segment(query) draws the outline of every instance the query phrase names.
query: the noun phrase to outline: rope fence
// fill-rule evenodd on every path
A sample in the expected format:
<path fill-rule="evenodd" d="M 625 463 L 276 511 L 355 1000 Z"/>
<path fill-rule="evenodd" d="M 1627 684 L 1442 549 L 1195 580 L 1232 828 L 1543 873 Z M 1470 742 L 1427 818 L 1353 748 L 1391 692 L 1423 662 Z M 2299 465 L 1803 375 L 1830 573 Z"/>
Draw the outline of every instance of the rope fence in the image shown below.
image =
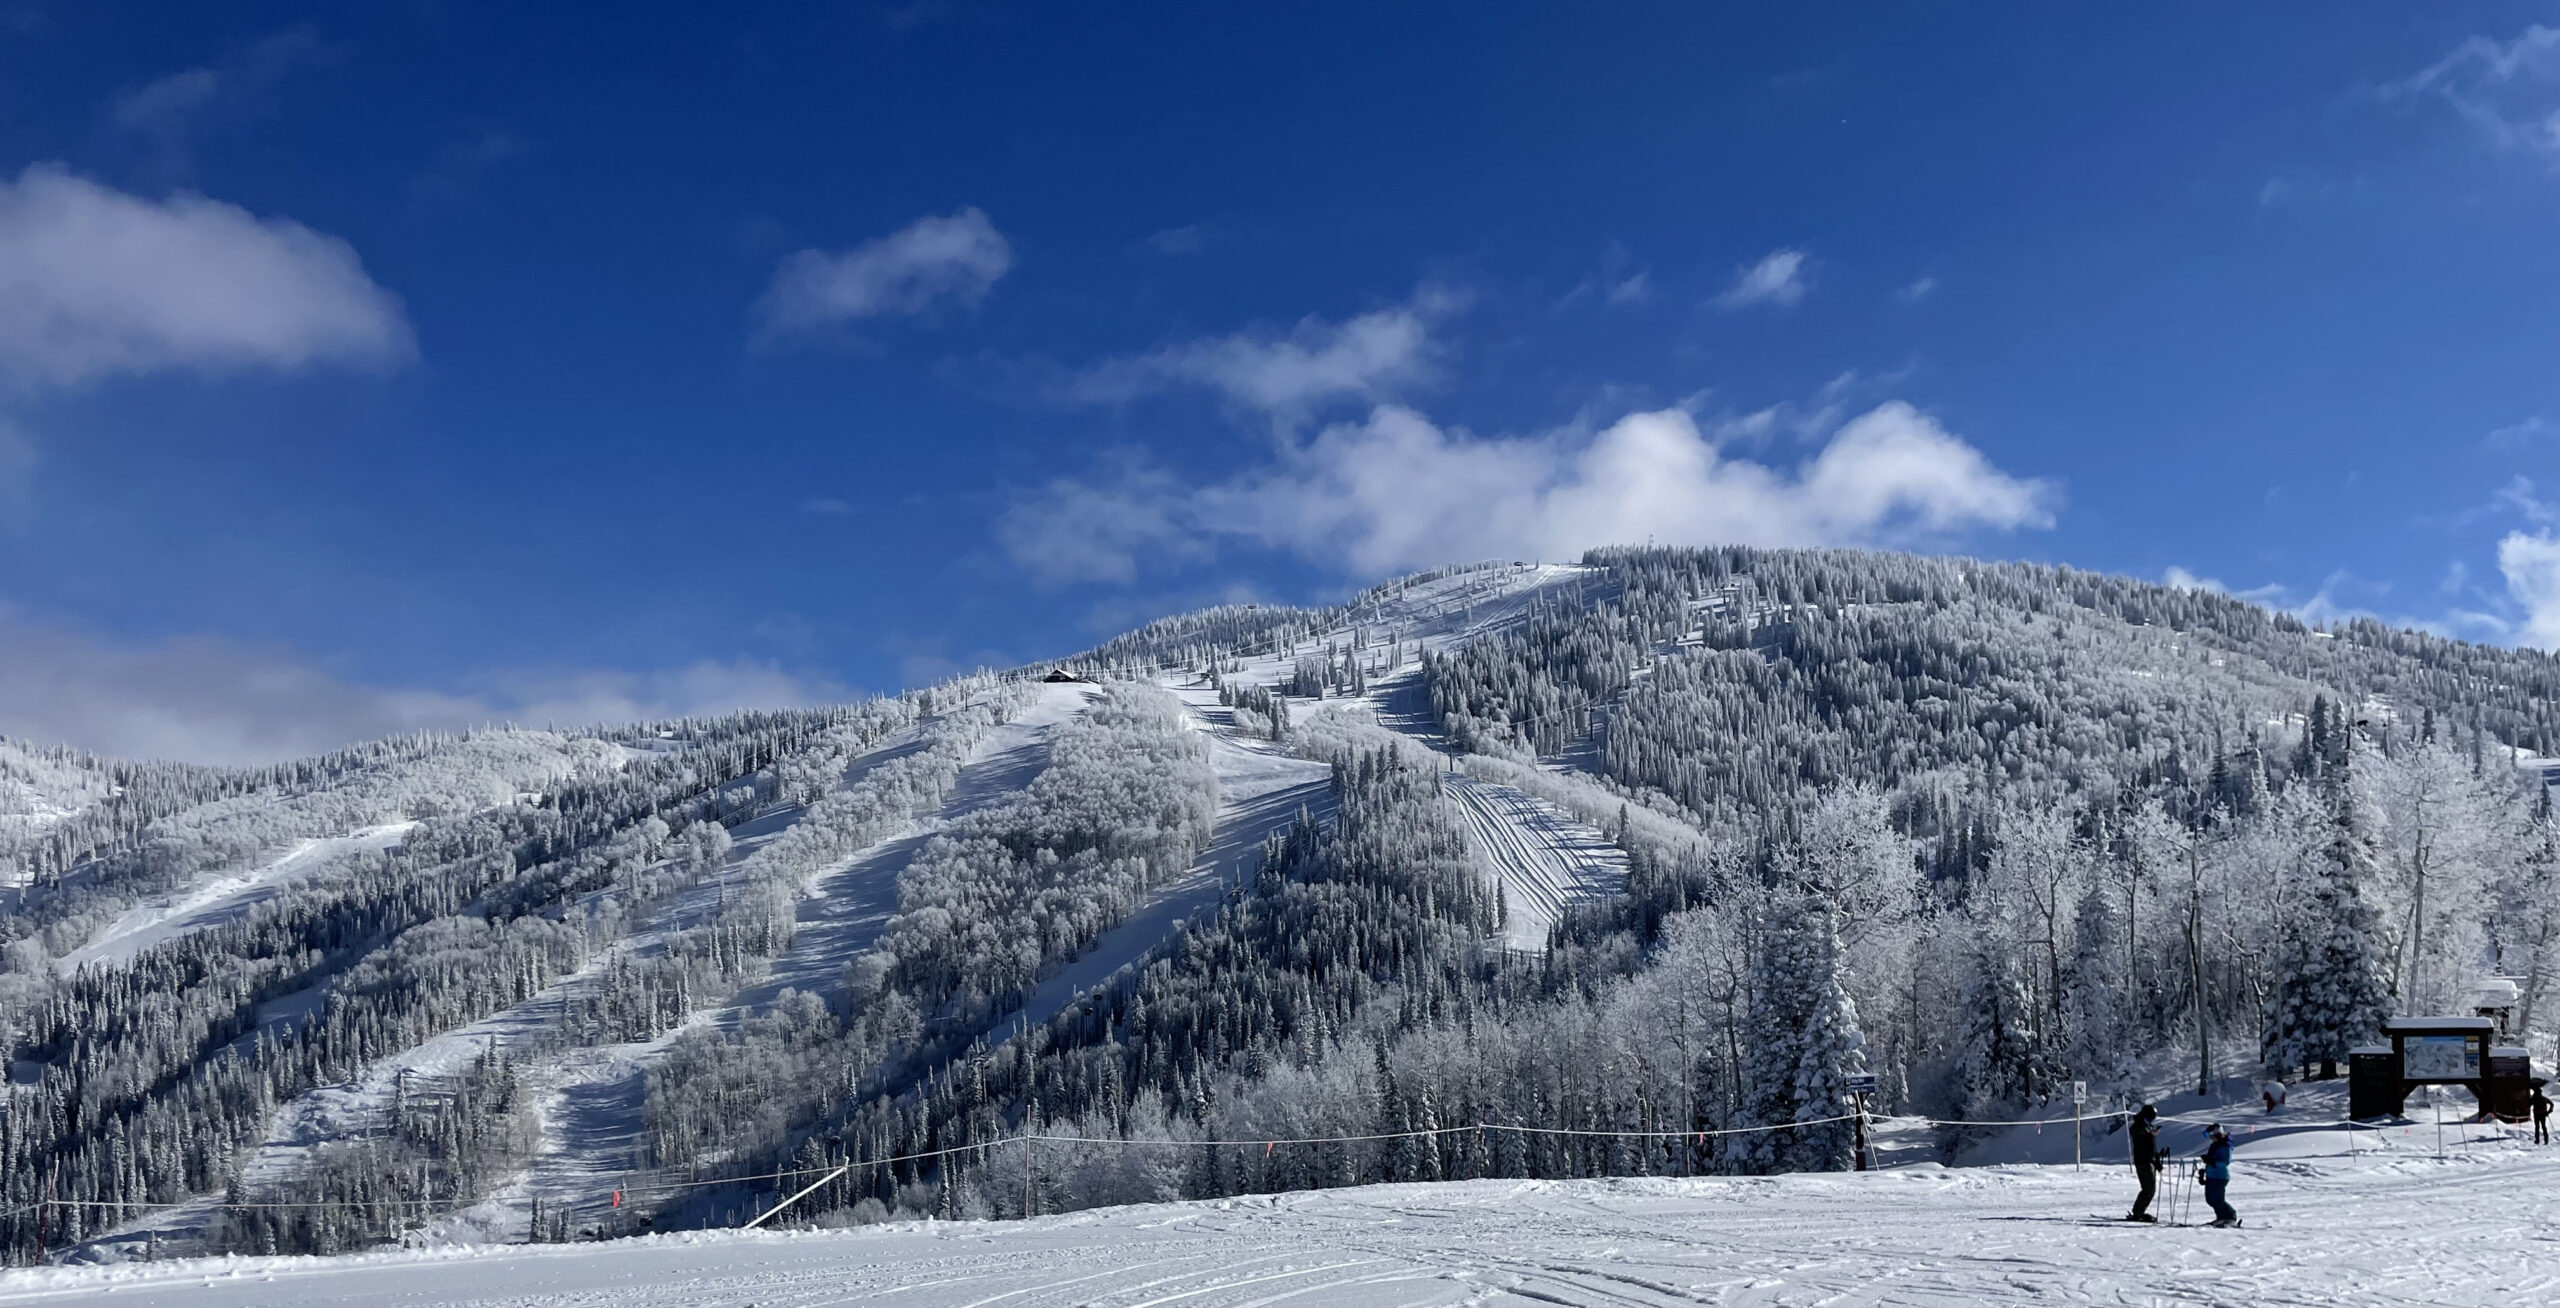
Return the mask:
<path fill-rule="evenodd" d="M 1677 1130 L 1567 1128 L 1491 1122 L 1343 1135 L 1263 1138 L 1135 1139 L 1034 1132 L 868 1159 L 854 1159 L 750 1175 L 688 1180 L 636 1180 L 606 1187 L 588 1201 L 620 1208 L 639 1197 L 662 1197 L 696 1189 L 790 1182 L 815 1176 L 820 1179 L 762 1214 L 768 1218 L 839 1175 L 859 1170 L 938 1160 L 964 1154 L 988 1155 L 1006 1146 L 1063 1145 L 1135 1148 L 1261 1149 L 1266 1155 L 1281 1147 L 1338 1146 L 1498 1132 L 1541 1137 L 1636 1139 L 1704 1142 L 1709 1139 L 1769 1133 L 1865 1120 L 1917 1128 L 1987 1128 L 2101 1124 L 2134 1117 L 2132 1110 L 2116 1109 L 2072 1116 L 2020 1119 L 1952 1119 L 1848 1113 L 1788 1122 L 1733 1127 Z M 176 1203 L 43 1199 L 0 1214 L 8 1216 L 43 1208 L 114 1209 L 136 1214 L 194 1207 L 221 1211 L 385 1207 L 432 1203 L 421 1199 L 354 1201 L 234 1201 L 198 1199 Z M 2226 1119 L 2207 1115 L 2159 1115 L 2159 1122 L 2199 1126 Z M 2386 1132 L 2389 1126 L 2352 1121 L 2318 1124 L 2357 1131 Z"/>
<path fill-rule="evenodd" d="M 680 1181 L 640 1180 L 607 1187 L 597 1198 L 666 1194 L 702 1188 L 789 1181 L 857 1169 L 930 1161 L 961 1154 L 984 1153 L 1012 1145 L 1058 1144 L 1131 1148 L 1261 1148 L 1267 1153 L 1281 1146 L 1334 1146 L 1494 1132 L 1539 1136 L 1700 1141 L 1857 1121 L 1861 1114 L 1846 1113 L 1811 1119 L 1737 1127 L 1676 1130 L 1563 1128 L 1492 1122 L 1332 1136 L 1186 1139 L 1181 1138 L 1139 1139 L 1082 1136 L 1048 1132 L 1029 1133 L 869 1159 L 858 1159 L 758 1174 Z M 199 1200 L 170 1203 L 50 1199 L 32 1201 L 10 1213 L 42 1208 L 109 1208 L 138 1213 L 196 1207 L 224 1210 L 283 1210 L 406 1205 L 426 1200 L 280 1201 Z M 2037 1126 L 2074 1122 L 2073 1118 L 1983 1121 L 1894 1117 L 1883 1120 L 1926 1126 Z M 2131 1114 L 2115 1110 L 2075 1120 L 2098 1122 Z"/>

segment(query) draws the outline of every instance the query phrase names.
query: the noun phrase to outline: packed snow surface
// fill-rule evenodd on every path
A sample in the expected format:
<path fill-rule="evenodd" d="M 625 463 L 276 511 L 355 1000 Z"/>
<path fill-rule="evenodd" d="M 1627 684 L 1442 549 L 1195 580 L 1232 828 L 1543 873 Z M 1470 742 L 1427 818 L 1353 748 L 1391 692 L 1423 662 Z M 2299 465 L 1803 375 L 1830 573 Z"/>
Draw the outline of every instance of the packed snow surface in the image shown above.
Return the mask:
<path fill-rule="evenodd" d="M 1571 906 L 1614 898 L 1623 888 L 1628 865 L 1626 855 L 1597 830 L 1562 817 L 1536 799 L 1512 787 L 1452 773 L 1444 777 L 1444 790 L 1463 818 L 1471 837 L 1471 847 L 1498 880 L 1504 896 L 1506 946 L 1515 950 L 1545 950 L 1553 927 Z"/>
<path fill-rule="evenodd" d="M 2242 1230 L 2134 1226 L 2094 1216 L 2124 1211 L 2130 1186 L 2122 1165 L 1894 1169 L 1872 1173 L 1742 1178 L 1408 1184 L 1111 1209 L 1012 1223 L 910 1223 L 828 1232 L 683 1234 L 587 1245 L 449 1247 L 328 1259 L 250 1258 L 0 1273 L 0 1303 L 108 1303 L 219 1308 L 344 1304 L 783 1308 L 880 1303 L 905 1308 L 1228 1308 L 1538 1304 L 1596 1305 L 2333 1304 L 2545 1304 L 2560 1299 L 2560 1228 L 2543 1197 L 2560 1187 L 2560 1153 L 2499 1142 L 2440 1159 L 2414 1149 L 2243 1164 L 2231 1194 L 2248 1222 Z"/>

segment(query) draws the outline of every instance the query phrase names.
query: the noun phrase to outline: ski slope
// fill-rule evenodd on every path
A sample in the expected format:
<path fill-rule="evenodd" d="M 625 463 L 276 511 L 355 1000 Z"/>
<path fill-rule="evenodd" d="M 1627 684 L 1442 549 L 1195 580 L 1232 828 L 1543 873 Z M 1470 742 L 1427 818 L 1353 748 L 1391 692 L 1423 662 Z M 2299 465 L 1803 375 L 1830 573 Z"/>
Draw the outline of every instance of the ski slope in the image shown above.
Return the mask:
<path fill-rule="evenodd" d="M 418 822 L 406 820 L 367 827 L 340 837 L 301 840 L 279 856 L 250 867 L 206 877 L 170 895 L 127 912 L 82 947 L 59 957 L 56 965 L 66 977 L 87 964 L 124 964 L 151 946 L 200 929 L 236 920 L 257 904 L 282 893 L 291 884 L 354 852 L 378 852 L 395 846 Z"/>
<path fill-rule="evenodd" d="M 1211 841 L 1186 876 L 1155 888 L 1147 901 L 1087 949 L 1037 985 L 992 1043 L 999 1045 L 1022 1030 L 1044 1024 L 1078 998 L 1140 962 L 1191 919 L 1216 910 L 1231 886 L 1248 882 L 1258 867 L 1263 838 L 1286 830 L 1303 810 L 1319 821 L 1329 818 L 1333 806 L 1328 765 L 1290 755 L 1277 746 L 1238 738 L 1231 730 L 1232 718 L 1216 705 L 1213 692 L 1181 691 L 1192 726 L 1206 735 L 1219 784 L 1220 804 Z"/>
<path fill-rule="evenodd" d="M 1444 776 L 1444 793 L 1464 819 L 1473 850 L 1501 886 L 1505 911 L 1504 935 L 1507 948 L 1536 952 L 1545 950 L 1552 929 L 1570 907 L 1615 896 L 1623 891 L 1628 866 L 1626 855 L 1598 831 L 1562 817 L 1536 799 L 1512 787 L 1453 773 Z"/>
<path fill-rule="evenodd" d="M 329 1258 L 246 1258 L 0 1272 L 0 1305 L 117 1303 L 150 1308 L 296 1308 L 324 1305 L 784 1308 L 876 1304 L 898 1308 L 1273 1308 L 1489 1308 L 1496 1305 L 1969 1305 L 1974 1304 L 2521 1305 L 2560 1302 L 2560 1228 L 2543 1197 L 2560 1190 L 2560 1152 L 2496 1141 L 2439 1160 L 2414 1148 L 2343 1157 L 2242 1159 L 2231 1195 L 2248 1220 L 2244 1230 L 2135 1226 L 2092 1216 L 2123 1211 L 2130 1186 L 2123 1166 L 1912 1167 L 1860 1174 L 1412 1184 L 1107 1209 L 1013 1223 L 906 1223 L 839 1231 L 690 1233 L 588 1245 L 452 1247 Z"/>
<path fill-rule="evenodd" d="M 1289 678 L 1299 658 L 1354 648 L 1371 670 L 1368 696 L 1321 701 L 1322 706 L 1349 709 L 1391 730 L 1442 748 L 1440 728 L 1424 697 L 1414 654 L 1449 650 L 1524 620 L 1539 603 L 1583 603 L 1591 587 L 1602 584 L 1603 570 L 1576 565 L 1513 563 L 1444 576 L 1362 600 L 1335 626 L 1280 649 L 1243 657 L 1226 677 L 1233 682 L 1275 685 Z M 1572 905 L 1617 895 L 1625 885 L 1626 857 L 1606 837 L 1513 787 L 1450 776 L 1449 793 L 1487 878 L 1501 887 L 1506 907 L 1505 946 L 1526 951 L 1544 950 L 1551 928 Z M 1157 678 L 1221 729 L 1220 741 L 1233 746 L 1232 717 L 1216 705 L 1215 692 L 1191 683 L 1188 673 L 1166 673 Z M 1292 699 L 1293 712 L 1313 711 L 1319 701 Z M 1390 648 L 1403 651 L 1396 668 L 1386 667 Z M 1236 783 L 1222 772 L 1222 784 L 1232 790 Z"/>
<path fill-rule="evenodd" d="M 558 1210 L 591 1201 L 639 1166 L 638 1145 L 645 1123 L 647 1072 L 695 1022 L 733 1024 L 770 1006 L 787 987 L 830 996 L 837 990 L 843 965 L 869 947 L 896 909 L 898 877 L 932 833 L 958 817 L 1017 792 L 1045 767 L 1050 734 L 1088 709 L 1095 689 L 1082 685 L 1042 686 L 1038 699 L 977 742 L 942 808 L 813 878 L 798 906 L 792 947 L 773 961 L 765 979 L 695 1013 L 692 1020 L 644 1041 L 565 1048 L 549 1054 L 528 1074 L 540 1097 L 540 1147 L 524 1174 L 446 1222 L 458 1231 L 521 1231 L 535 1198 Z M 736 829 L 731 861 L 741 862 L 803 814 L 793 809 Z M 838 785 L 851 785 L 880 763 L 914 749 L 920 735 L 904 732 L 850 764 Z M 711 906 L 697 903 L 688 915 L 681 898 L 674 907 L 678 921 L 702 917 Z M 687 893 L 698 900 L 710 883 Z"/>

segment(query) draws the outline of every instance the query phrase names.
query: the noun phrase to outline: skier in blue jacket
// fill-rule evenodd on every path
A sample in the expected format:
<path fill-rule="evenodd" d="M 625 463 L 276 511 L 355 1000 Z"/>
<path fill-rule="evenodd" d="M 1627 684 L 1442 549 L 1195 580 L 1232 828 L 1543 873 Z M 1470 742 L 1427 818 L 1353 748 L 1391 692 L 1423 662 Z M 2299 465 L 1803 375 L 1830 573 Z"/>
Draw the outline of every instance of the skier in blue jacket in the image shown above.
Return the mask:
<path fill-rule="evenodd" d="M 2202 1164 L 2201 1179 L 2205 1198 L 2215 1214 L 2214 1227 L 2238 1227 L 2242 1221 L 2226 1199 L 2232 1155 L 2232 1144 L 2224 1125 L 2215 1122 L 2209 1130 L 2206 1147 L 2200 1159 Z"/>

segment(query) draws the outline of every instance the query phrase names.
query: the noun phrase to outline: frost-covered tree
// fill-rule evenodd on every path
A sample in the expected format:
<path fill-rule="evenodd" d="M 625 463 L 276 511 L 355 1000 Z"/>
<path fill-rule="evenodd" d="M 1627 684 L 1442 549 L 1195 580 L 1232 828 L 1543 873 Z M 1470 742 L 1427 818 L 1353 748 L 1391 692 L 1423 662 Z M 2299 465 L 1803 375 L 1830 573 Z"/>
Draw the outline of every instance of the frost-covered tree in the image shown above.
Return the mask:
<path fill-rule="evenodd" d="M 1766 897 L 1759 917 L 1750 992 L 1751 1033 L 1748 1054 L 1746 1119 L 1754 1125 L 1811 1124 L 1764 1132 L 1753 1138 L 1753 1154 L 1767 1170 L 1842 1170 L 1854 1164 L 1854 1128 L 1848 1121 L 1823 1121 L 1850 1112 L 1847 1076 L 1864 1068 L 1857 1011 L 1843 981 L 1838 935 L 1830 906 L 1822 896 L 1783 888 Z"/>
<path fill-rule="evenodd" d="M 2382 978 L 2383 964 L 2374 939 L 2378 916 L 2365 898 L 2365 889 L 2378 874 L 2377 831 L 2379 817 L 2368 788 L 2351 774 L 2327 786 L 2328 839 L 2300 863 L 2286 943 L 2288 962 L 2268 1061 L 2282 1069 L 2318 1065 L 2320 1077 L 2334 1077 L 2351 1047 L 2375 1037 L 2391 1003 Z"/>

